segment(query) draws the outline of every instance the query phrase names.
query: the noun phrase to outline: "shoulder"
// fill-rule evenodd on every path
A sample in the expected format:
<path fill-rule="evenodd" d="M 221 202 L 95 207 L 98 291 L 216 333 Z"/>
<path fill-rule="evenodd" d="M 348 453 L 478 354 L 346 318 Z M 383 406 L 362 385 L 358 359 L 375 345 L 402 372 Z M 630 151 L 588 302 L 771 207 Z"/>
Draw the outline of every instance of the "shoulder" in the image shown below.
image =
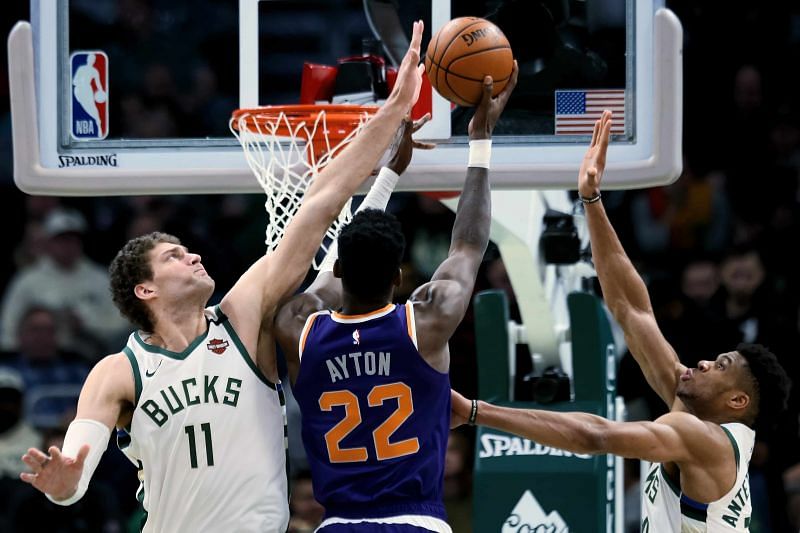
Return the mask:
<path fill-rule="evenodd" d="M 679 411 L 673 411 L 658 418 L 655 422 L 668 426 L 674 430 L 688 449 L 700 459 L 707 457 L 718 457 L 719 452 L 730 447 L 730 441 L 722 426 L 713 422 L 705 421 L 690 413 Z"/>
<path fill-rule="evenodd" d="M 135 370 L 127 355 L 123 352 L 109 355 L 97 362 L 91 370 L 84 386 L 84 393 L 98 394 L 102 397 L 110 397 L 133 401 L 135 388 Z"/>
<path fill-rule="evenodd" d="M 445 306 L 450 301 L 452 297 L 460 294 L 462 289 L 457 282 L 450 280 L 438 280 L 431 281 L 420 286 L 413 292 L 409 300 L 414 303 L 417 309 L 434 308 Z"/>
<path fill-rule="evenodd" d="M 120 352 L 106 356 L 99 361 L 98 361 L 92 369 L 92 373 L 97 373 L 105 375 L 110 379 L 115 379 L 117 376 L 126 372 L 130 373 L 132 367 L 128 355 L 124 352 Z"/>

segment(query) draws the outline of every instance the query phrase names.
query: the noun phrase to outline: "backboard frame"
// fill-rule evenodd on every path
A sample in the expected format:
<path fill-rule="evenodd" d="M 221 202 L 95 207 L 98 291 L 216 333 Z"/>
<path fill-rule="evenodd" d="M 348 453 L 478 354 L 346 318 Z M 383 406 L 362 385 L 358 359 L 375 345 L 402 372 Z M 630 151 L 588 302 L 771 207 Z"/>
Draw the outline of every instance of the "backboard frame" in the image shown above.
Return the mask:
<path fill-rule="evenodd" d="M 90 142 L 79 149 L 65 149 L 57 127 L 59 90 L 57 58 L 70 51 L 59 51 L 57 26 L 64 21 L 58 14 L 66 3 L 55 0 L 31 0 L 31 23 L 20 22 L 13 28 L 8 41 L 15 183 L 27 193 L 68 196 L 209 193 L 252 193 L 260 191 L 235 140 L 183 139 L 177 147 L 175 140 L 137 141 L 135 148 L 126 148 L 125 141 Z M 636 53 L 630 69 L 635 80 L 626 97 L 636 111 L 633 141 L 611 143 L 608 164 L 606 188 L 625 189 L 667 184 L 675 180 L 681 171 L 682 103 L 682 31 L 678 19 L 657 0 L 636 0 L 632 15 L 636 22 L 634 36 Z M 496 189 L 556 189 L 573 188 L 576 171 L 588 138 L 580 135 L 574 144 L 537 142 L 536 138 L 497 137 L 493 148 L 492 183 Z M 398 190 L 456 190 L 461 186 L 467 159 L 467 139 L 450 137 L 449 120 L 447 130 L 431 128 L 420 131 L 416 137 L 440 142 L 436 150 L 417 153 Z M 258 0 L 240 0 L 241 50 L 256 50 L 252 53 L 240 53 L 240 104 L 253 104 L 258 94 L 257 68 L 257 47 L 251 47 L 254 37 L 252 10 L 257 9 Z M 433 26 L 440 26 L 450 18 L 449 10 L 439 9 L 432 13 Z M 449 113 L 449 103 L 434 93 L 434 114 Z"/>

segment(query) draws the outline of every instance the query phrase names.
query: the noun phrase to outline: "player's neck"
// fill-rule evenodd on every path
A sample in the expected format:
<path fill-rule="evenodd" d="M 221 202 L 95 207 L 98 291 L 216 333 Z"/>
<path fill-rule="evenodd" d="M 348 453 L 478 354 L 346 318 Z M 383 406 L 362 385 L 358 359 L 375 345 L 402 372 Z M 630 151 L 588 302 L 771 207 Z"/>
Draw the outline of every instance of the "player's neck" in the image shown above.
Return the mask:
<path fill-rule="evenodd" d="M 364 299 L 356 298 L 350 295 L 344 294 L 343 297 L 343 303 L 341 313 L 345 315 L 360 315 L 370 313 L 381 309 L 391 303 L 391 295 L 384 295 L 380 297 L 372 299 Z"/>
<path fill-rule="evenodd" d="M 192 308 L 188 309 L 174 310 L 170 312 L 163 311 L 157 314 L 158 318 L 150 342 L 155 345 L 174 352 L 183 352 L 196 338 L 207 330 L 207 323 L 202 309 Z"/>

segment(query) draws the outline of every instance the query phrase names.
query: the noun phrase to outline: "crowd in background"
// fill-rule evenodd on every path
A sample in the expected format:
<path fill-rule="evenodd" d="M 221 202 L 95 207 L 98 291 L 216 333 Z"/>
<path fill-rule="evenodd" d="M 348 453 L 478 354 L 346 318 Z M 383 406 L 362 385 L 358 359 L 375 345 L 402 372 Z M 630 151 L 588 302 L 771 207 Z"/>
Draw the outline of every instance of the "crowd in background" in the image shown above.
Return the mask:
<path fill-rule="evenodd" d="M 792 71 L 800 61 L 800 6 L 735 1 L 724 3 L 667 1 L 684 26 L 684 164 L 682 177 L 667 187 L 604 193 L 604 203 L 627 251 L 648 284 L 660 325 L 685 364 L 692 366 L 742 342 L 762 342 L 776 353 L 792 378 L 800 383 L 800 265 L 793 250 L 800 241 L 800 87 Z M 35 197 L 23 194 L 13 185 L 6 55 L 0 61 L 0 206 L 7 224 L 2 236 L 6 259 L 0 270 L 0 531 L 124 531 L 138 528 L 135 468 L 111 445 L 83 501 L 69 508 L 56 507 L 18 480 L 22 454 L 28 447 L 58 444 L 74 412 L 74 400 L 89 370 L 102 356 L 120 351 L 131 328 L 113 308 L 107 288 L 107 265 L 126 239 L 154 230 L 171 232 L 200 255 L 219 288 L 212 304 L 263 251 L 265 216 L 260 195 L 73 198 Z M 777 429 L 760 429 L 751 464 L 754 532 L 797 531 L 800 526 L 800 391 L 794 390 L 787 415 Z M 429 277 L 446 254 L 454 215 L 433 198 L 404 192 L 394 196 L 388 208 L 402 221 L 407 241 L 403 287 L 397 292 L 398 301 Z M 445 493 L 455 532 L 469 531 L 471 469 L 474 432 L 454 431 L 446 458 Z M 297 433 L 289 436 L 293 468 L 292 531 L 311 531 L 320 518 Z M 620 359 L 618 383 L 631 419 L 652 419 L 667 410 L 649 388 L 629 353 Z M 453 387 L 471 397 L 478 391 L 471 310 L 451 342 L 451 379 Z M 475 289 L 511 289 L 501 258 L 490 248 Z M 5 5 L 0 28 L 5 36 L 15 21 L 28 18 L 26 1 Z M 161 73 L 152 73 L 152 90 L 175 91 Z M 199 72 L 198 88 L 215 86 L 213 70 Z M 629 463 L 628 486 L 635 495 L 637 464 Z M 143 125 L 171 124 L 173 119 L 158 121 L 160 107 Z"/>

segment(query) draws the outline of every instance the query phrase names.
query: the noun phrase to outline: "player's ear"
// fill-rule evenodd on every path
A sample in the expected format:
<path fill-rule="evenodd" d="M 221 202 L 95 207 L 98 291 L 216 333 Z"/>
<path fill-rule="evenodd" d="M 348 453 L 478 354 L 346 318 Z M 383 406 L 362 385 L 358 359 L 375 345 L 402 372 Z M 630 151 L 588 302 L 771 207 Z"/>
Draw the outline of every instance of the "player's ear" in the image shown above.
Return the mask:
<path fill-rule="evenodd" d="M 335 278 L 340 278 L 341 280 L 342 275 L 341 271 L 341 267 L 339 259 L 337 258 L 333 266 L 333 274 Z"/>
<path fill-rule="evenodd" d="M 751 400 L 749 394 L 741 390 L 734 389 L 731 394 L 727 401 L 728 406 L 736 410 L 743 410 L 748 408 Z"/>
<path fill-rule="evenodd" d="M 400 287 L 402 283 L 403 278 L 402 269 L 398 268 L 392 282 L 394 287 Z"/>
<path fill-rule="evenodd" d="M 153 298 L 157 295 L 157 291 L 156 286 L 149 282 L 147 282 L 137 284 L 134 288 L 134 294 L 141 300 L 148 300 Z"/>

